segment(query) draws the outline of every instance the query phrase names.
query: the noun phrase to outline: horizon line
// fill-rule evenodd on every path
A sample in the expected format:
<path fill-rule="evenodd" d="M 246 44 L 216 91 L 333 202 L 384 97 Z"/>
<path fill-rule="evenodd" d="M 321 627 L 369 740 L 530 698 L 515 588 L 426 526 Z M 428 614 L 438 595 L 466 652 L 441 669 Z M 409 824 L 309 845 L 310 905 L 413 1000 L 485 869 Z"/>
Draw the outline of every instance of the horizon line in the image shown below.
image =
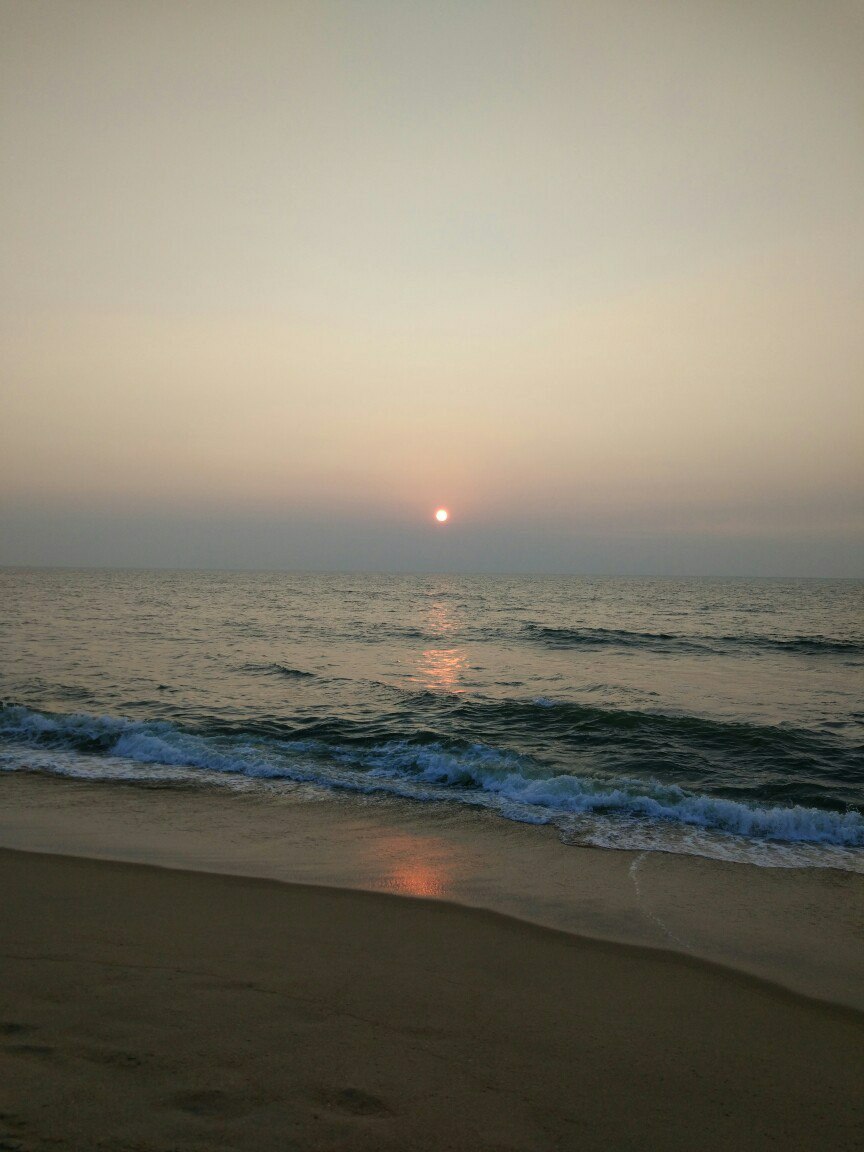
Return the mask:
<path fill-rule="evenodd" d="M 351 568 L 296 568 L 151 565 L 147 566 L 128 565 L 0 564 L 0 571 L 20 571 L 171 573 L 249 575 L 421 577 L 439 577 L 476 578 L 487 577 L 532 579 L 661 580 L 722 581 L 775 581 L 863 582 L 864 575 L 834 576 L 773 573 L 769 574 L 696 574 L 683 572 L 645 573 L 553 571 L 533 571 L 471 570 L 461 571 Z"/>

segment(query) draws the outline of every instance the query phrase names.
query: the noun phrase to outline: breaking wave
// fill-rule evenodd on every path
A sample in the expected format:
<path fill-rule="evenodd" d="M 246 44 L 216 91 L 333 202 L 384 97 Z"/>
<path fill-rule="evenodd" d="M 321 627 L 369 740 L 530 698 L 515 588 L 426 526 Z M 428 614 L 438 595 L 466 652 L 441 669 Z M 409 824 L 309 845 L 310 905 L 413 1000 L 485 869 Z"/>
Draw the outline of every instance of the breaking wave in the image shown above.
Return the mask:
<path fill-rule="evenodd" d="M 419 731 L 407 739 L 334 721 L 280 733 L 273 725 L 234 731 L 184 728 L 167 721 L 141 721 L 122 717 L 40 712 L 16 704 L 0 707 L 0 768 L 104 779 L 142 780 L 169 768 L 186 781 L 203 783 L 201 772 L 253 779 L 286 780 L 366 793 L 381 792 L 417 800 L 449 800 L 489 808 L 512 820 L 557 824 L 573 838 L 573 819 L 603 819 L 605 840 L 583 836 L 584 842 L 615 844 L 609 829 L 620 823 L 620 846 L 631 846 L 634 824 L 644 838 L 647 829 L 700 829 L 719 836 L 782 844 L 856 848 L 864 847 L 864 817 L 854 806 L 844 811 L 798 804 L 773 804 L 702 793 L 679 785 L 624 773 L 556 771 L 538 758 L 480 741 L 446 740 Z"/>

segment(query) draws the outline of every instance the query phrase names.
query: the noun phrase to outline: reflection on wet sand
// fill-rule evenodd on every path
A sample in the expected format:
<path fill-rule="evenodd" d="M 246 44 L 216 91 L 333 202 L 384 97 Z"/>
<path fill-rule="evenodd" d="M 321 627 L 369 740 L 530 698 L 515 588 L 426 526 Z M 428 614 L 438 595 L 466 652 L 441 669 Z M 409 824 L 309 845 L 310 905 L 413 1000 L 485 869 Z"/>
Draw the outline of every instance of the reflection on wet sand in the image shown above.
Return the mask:
<path fill-rule="evenodd" d="M 460 879 L 459 859 L 453 845 L 436 837 L 414 835 L 410 833 L 399 833 L 375 838 L 370 847 L 375 857 L 380 876 L 379 887 L 394 893 L 411 896 L 445 898 L 450 895 L 453 884 Z"/>

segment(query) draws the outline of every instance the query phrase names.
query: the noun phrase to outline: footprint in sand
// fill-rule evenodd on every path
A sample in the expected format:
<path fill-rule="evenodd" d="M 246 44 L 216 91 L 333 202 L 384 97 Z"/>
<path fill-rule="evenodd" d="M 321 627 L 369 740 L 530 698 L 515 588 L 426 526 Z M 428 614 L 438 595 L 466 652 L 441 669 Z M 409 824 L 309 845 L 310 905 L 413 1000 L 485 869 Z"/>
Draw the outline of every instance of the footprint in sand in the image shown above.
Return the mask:
<path fill-rule="evenodd" d="M 197 1116 L 230 1119 L 240 1117 L 252 1110 L 246 1101 L 235 1098 L 220 1090 L 212 1089 L 183 1091 L 172 1094 L 166 1102 L 172 1107 Z"/>
<path fill-rule="evenodd" d="M 0 1024 L 0 1036 L 13 1036 L 22 1035 L 36 1030 L 33 1026 L 17 1022 L 3 1021 Z"/>
<path fill-rule="evenodd" d="M 139 1068 L 144 1062 L 144 1058 L 137 1054 L 122 1050 L 89 1048 L 80 1048 L 77 1053 L 84 1059 L 91 1063 L 112 1067 L 134 1069 Z"/>
<path fill-rule="evenodd" d="M 30 1145 L 18 1137 L 25 1126 L 25 1122 L 15 1114 L 0 1112 L 0 1152 L 28 1152 Z"/>
<path fill-rule="evenodd" d="M 349 1087 L 327 1096 L 327 1102 L 332 1108 L 357 1116 L 381 1116 L 389 1114 L 390 1110 L 384 1101 L 375 1096 L 357 1088 Z"/>
<path fill-rule="evenodd" d="M 41 1059 L 52 1057 L 55 1053 L 55 1048 L 49 1045 L 27 1044 L 16 1044 L 5 1046 L 4 1050 L 7 1054 L 32 1057 Z"/>

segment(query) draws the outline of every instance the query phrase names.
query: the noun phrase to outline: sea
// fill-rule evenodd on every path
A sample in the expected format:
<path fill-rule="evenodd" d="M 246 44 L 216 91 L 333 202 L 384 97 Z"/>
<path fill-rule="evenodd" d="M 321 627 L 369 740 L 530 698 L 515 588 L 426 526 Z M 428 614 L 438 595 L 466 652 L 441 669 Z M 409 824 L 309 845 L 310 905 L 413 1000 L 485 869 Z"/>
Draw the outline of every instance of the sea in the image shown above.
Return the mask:
<path fill-rule="evenodd" d="M 552 826 L 564 845 L 690 854 L 778 867 L 829 867 L 864 872 L 864 581 L 757 579 L 753 580 L 26 569 L 0 569 L 0 773 L 28 773 L 145 788 L 247 791 L 297 804 L 335 791 L 359 804 L 371 796 L 392 796 L 419 813 L 441 808 L 483 809 L 496 820 Z"/>

